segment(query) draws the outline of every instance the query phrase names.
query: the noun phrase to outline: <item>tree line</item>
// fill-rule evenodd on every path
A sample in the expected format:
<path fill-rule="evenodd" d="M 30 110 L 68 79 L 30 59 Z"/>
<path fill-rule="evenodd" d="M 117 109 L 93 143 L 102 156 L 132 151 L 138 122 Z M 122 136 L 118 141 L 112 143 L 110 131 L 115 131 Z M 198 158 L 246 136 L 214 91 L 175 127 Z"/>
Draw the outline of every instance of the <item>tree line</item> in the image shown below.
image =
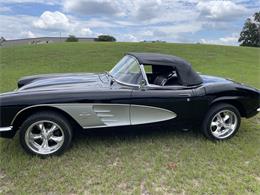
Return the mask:
<path fill-rule="evenodd" d="M 112 36 L 108 35 L 101 35 L 94 39 L 95 41 L 110 42 L 115 42 L 116 40 L 117 39 Z M 66 42 L 78 42 L 78 38 L 77 37 L 73 35 L 69 35 L 69 36 L 66 40 Z"/>

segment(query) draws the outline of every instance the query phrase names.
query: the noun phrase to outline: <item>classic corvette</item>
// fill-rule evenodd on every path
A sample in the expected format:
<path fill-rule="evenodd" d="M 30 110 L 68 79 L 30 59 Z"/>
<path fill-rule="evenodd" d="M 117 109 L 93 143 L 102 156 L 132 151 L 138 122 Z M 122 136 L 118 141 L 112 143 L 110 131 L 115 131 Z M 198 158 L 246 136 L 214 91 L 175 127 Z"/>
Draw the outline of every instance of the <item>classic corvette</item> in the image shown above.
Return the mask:
<path fill-rule="evenodd" d="M 12 138 L 18 131 L 22 147 L 29 153 L 44 156 L 61 154 L 70 146 L 73 134 L 78 128 L 82 130 L 98 128 L 148 124 L 155 123 L 171 125 L 182 125 L 182 129 L 189 129 L 198 126 L 206 137 L 213 140 L 224 140 L 233 137 L 239 128 L 241 117 L 249 118 L 257 114 L 260 110 L 260 91 L 228 79 L 205 75 L 201 75 L 193 70 L 191 64 L 176 56 L 151 53 L 128 53 L 120 60 L 110 72 L 102 73 L 53 74 L 24 77 L 19 80 L 17 91 L 0 94 L 0 137 Z"/>

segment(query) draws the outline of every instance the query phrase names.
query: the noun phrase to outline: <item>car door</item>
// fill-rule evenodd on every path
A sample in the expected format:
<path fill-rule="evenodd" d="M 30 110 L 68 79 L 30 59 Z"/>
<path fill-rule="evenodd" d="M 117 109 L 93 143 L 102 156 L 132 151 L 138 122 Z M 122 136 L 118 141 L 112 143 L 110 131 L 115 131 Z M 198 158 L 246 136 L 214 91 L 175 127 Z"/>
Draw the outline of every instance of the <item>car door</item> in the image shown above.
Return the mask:
<path fill-rule="evenodd" d="M 199 97 L 195 94 L 195 90 L 187 88 L 188 89 L 171 89 L 166 87 L 156 88 L 151 88 L 147 87 L 142 89 L 135 89 L 132 91 L 131 102 L 131 109 L 130 107 L 131 114 L 130 116 L 132 124 L 140 123 L 140 118 L 144 117 L 144 122 L 148 118 L 152 118 L 156 122 L 172 119 L 171 121 L 176 123 L 181 122 L 192 122 L 196 121 L 201 114 L 200 111 L 200 107 L 205 107 L 205 102 Z M 157 109 L 147 109 L 143 112 L 143 116 L 137 113 L 139 112 L 135 105 L 141 105 L 149 107 L 157 108 L 161 109 L 161 112 L 153 114 Z M 168 110 L 172 113 L 172 117 L 170 117 L 166 114 Z M 139 117 L 135 117 L 136 114 Z"/>

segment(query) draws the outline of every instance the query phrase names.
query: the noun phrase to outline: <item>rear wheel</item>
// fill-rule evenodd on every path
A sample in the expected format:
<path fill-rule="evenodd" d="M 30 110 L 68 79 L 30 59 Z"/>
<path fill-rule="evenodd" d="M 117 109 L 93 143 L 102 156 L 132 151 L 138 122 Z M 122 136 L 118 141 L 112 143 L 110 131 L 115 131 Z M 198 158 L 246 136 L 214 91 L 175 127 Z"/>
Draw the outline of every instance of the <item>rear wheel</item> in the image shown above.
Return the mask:
<path fill-rule="evenodd" d="M 213 140 L 223 140 L 228 139 L 234 136 L 237 132 L 239 128 L 241 119 L 240 120 L 240 115 L 238 110 L 233 106 L 229 104 L 227 104 L 222 103 L 214 106 L 210 109 L 205 118 L 203 122 L 202 129 L 203 132 L 206 137 Z"/>
<path fill-rule="evenodd" d="M 69 123 L 65 117 L 57 113 L 53 112 L 39 112 L 29 117 L 22 125 L 20 129 L 20 142 L 22 146 L 25 150 L 31 154 L 38 155 L 44 157 L 52 155 L 57 155 L 61 154 L 70 146 L 72 137 L 72 131 L 71 127 Z"/>

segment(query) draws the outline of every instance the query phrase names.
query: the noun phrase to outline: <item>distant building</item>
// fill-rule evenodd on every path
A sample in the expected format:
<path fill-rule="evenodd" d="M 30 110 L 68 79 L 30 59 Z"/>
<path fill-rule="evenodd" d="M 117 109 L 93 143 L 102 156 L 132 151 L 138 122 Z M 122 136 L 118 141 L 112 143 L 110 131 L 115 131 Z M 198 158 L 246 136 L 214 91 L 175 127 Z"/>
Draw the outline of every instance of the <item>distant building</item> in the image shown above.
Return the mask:
<path fill-rule="evenodd" d="M 40 37 L 36 38 L 28 38 L 22 39 L 6 40 L 1 42 L 1 46 L 12 46 L 19 45 L 42 44 L 56 43 L 65 42 L 68 37 Z M 78 42 L 94 42 L 95 40 L 95 38 L 90 38 L 76 37 L 78 38 Z"/>
<path fill-rule="evenodd" d="M 166 41 L 160 40 L 151 40 L 149 41 L 145 40 L 140 42 L 149 43 L 166 43 Z"/>

